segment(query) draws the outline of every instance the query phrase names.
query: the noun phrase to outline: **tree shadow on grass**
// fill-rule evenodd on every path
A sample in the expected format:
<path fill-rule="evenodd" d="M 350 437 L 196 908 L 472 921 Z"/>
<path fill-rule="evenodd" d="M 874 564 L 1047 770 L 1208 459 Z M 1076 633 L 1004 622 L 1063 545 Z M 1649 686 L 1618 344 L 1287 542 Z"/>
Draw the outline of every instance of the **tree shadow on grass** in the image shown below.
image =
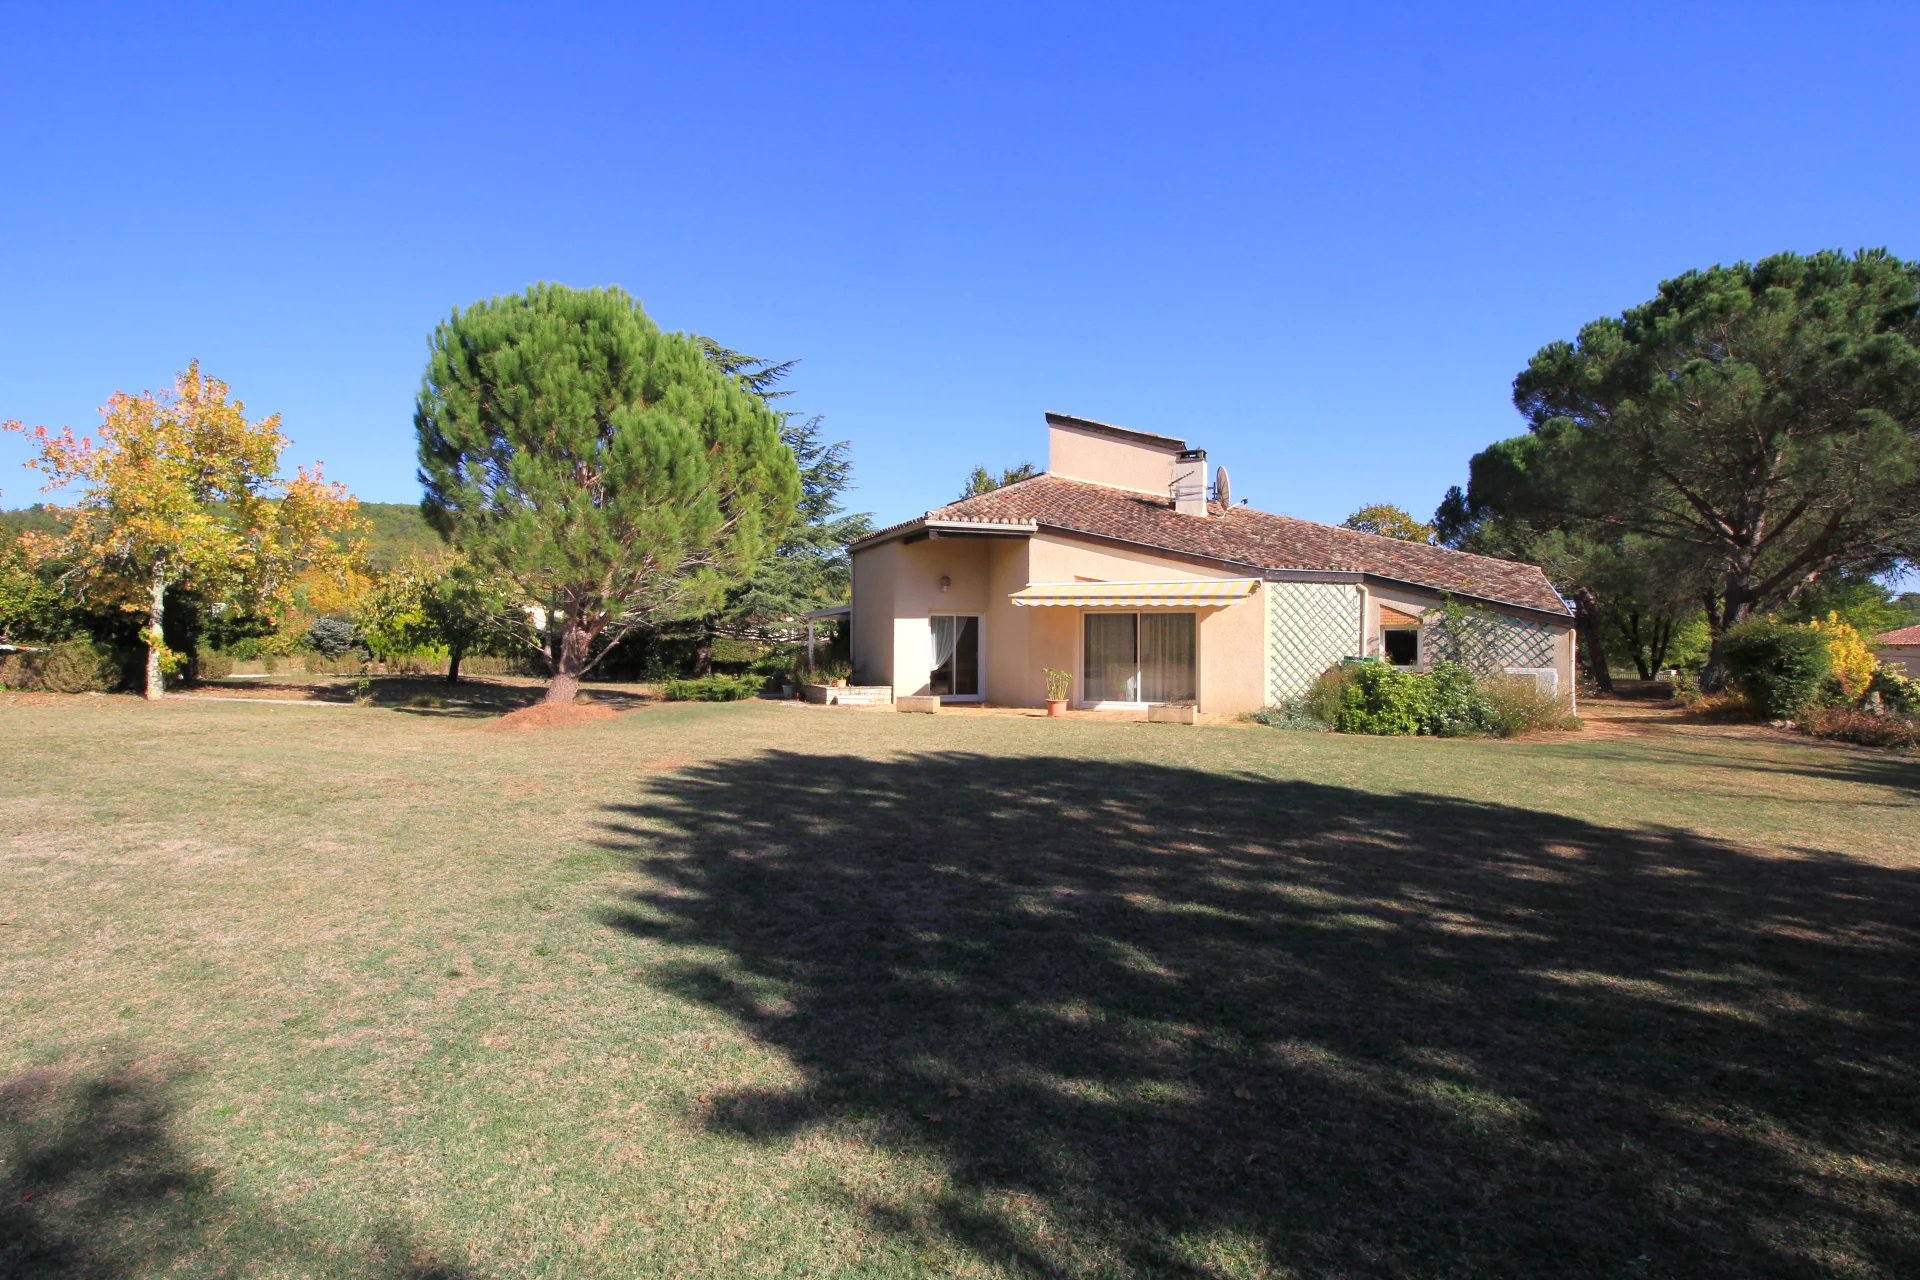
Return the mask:
<path fill-rule="evenodd" d="M 84 1074 L 47 1067 L 0 1081 L 0 1275 L 10 1280 L 100 1280 L 151 1275 L 235 1278 L 257 1274 L 266 1260 L 301 1274 L 363 1277 L 367 1280 L 474 1280 L 474 1273 L 424 1250 L 395 1222 L 376 1226 L 371 1247 L 354 1254 L 248 1205 L 221 1187 L 215 1170 L 195 1160 L 174 1142 L 171 1119 L 186 1073 L 148 1061 Z"/>
<path fill-rule="evenodd" d="M 482 676 L 467 677 L 452 686 L 439 676 L 378 675 L 367 678 L 364 696 L 368 704 L 413 715 L 455 719 L 492 719 L 539 704 L 545 693 L 545 685 L 501 681 Z M 188 694 L 210 699 L 209 691 L 223 691 L 229 694 L 346 705 L 363 696 L 354 677 L 290 678 L 282 679 L 242 679 L 204 680 L 189 688 L 202 692 Z M 635 688 L 588 683 L 582 687 L 579 702 L 608 706 L 621 711 L 640 708 L 658 699 Z"/>
<path fill-rule="evenodd" d="M 728 1013 L 806 1074 L 799 1089 L 718 1093 L 705 1122 L 770 1144 L 833 1125 L 892 1150 L 937 1156 L 951 1188 L 934 1199 L 897 1188 L 862 1201 L 878 1224 L 947 1239 L 1016 1271 L 1052 1275 L 1920 1275 L 1920 873 L 1823 855 L 1770 859 L 1677 830 L 1625 831 L 1503 806 L 1124 762 L 948 753 L 884 761 L 771 752 L 665 775 L 609 817 L 608 845 L 632 852 L 645 877 L 608 923 L 649 941 L 649 980 Z M 681 948 L 719 949 L 723 962 L 694 963 Z"/>
<path fill-rule="evenodd" d="M 1637 763 L 1670 763 L 1678 769 L 1696 770 L 1707 765 L 1755 775 L 1790 774 L 1819 780 L 1855 783 L 1920 795 L 1920 753 L 1878 749 L 1811 737 L 1790 740 L 1799 750 L 1789 754 L 1773 750 L 1719 750 L 1698 739 L 1668 743 L 1653 743 L 1643 738 L 1629 748 L 1595 743 L 1579 743 L 1584 758 Z M 1772 747 L 1777 740 L 1763 740 L 1757 746 Z"/>

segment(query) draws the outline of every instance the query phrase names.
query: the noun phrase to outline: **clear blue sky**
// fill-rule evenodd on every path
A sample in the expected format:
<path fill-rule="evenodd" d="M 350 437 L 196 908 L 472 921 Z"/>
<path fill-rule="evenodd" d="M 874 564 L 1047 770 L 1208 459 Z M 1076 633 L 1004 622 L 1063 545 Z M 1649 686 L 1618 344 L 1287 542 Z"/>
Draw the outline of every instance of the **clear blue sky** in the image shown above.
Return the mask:
<path fill-rule="evenodd" d="M 701 331 L 754 354 L 801 358 L 794 401 L 853 444 L 860 507 L 889 522 L 951 497 L 971 465 L 1044 461 L 1043 409 L 1056 409 L 1187 437 L 1233 468 L 1236 494 L 1272 510 L 1331 521 L 1375 499 L 1428 514 L 1477 448 L 1519 430 L 1509 381 L 1537 346 L 1647 297 L 1664 275 L 1773 251 L 1882 245 L 1920 257 L 1919 5 L 1373 6 L 1208 8 L 828 6 L 142 6 L 0 3 L 0 416 L 86 428 L 111 390 L 159 385 L 196 356 L 258 411 L 282 411 L 294 449 L 368 500 L 417 500 L 410 415 L 431 326 L 452 307 L 542 280 L 628 287 L 664 327 Z M 20 441 L 0 437 L 0 506 L 37 500 Z"/>

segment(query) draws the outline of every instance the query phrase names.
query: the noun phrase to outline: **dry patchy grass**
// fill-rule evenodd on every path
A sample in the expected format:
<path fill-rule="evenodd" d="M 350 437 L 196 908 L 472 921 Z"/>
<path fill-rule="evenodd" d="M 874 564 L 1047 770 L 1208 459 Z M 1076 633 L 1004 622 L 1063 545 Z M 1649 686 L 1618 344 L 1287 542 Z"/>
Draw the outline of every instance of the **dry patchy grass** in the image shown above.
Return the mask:
<path fill-rule="evenodd" d="M 1645 736 L 1504 743 L 1406 741 L 1026 718 L 864 715 L 763 704 L 652 704 L 554 733 L 496 734 L 474 715 L 101 699 L 0 699 L 0 1274 L 27 1276 L 1062 1276 L 1899 1275 L 1920 1272 L 1920 761 L 1781 740 Z"/>

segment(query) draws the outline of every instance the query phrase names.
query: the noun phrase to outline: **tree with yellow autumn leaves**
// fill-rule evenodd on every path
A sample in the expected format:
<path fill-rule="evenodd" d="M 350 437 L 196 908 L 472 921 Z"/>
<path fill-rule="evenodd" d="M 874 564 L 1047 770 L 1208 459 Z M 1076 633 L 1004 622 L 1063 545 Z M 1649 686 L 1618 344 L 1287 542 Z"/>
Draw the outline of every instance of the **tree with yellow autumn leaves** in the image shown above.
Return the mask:
<path fill-rule="evenodd" d="M 29 545 L 35 554 L 64 560 L 70 576 L 90 598 L 146 616 L 146 697 L 156 699 L 184 656 L 168 651 L 162 632 L 167 590 L 184 586 L 219 604 L 271 616 L 287 608 L 297 581 L 345 575 L 357 556 L 357 504 L 341 484 L 325 482 L 318 465 L 280 476 L 280 456 L 286 444 L 277 414 L 249 422 L 242 401 L 231 398 L 227 384 L 202 373 L 197 362 L 178 375 L 171 393 L 114 394 L 93 438 L 7 421 L 0 428 L 27 436 L 37 452 L 29 464 L 46 475 L 48 491 L 77 486 L 81 492 L 73 507 L 61 509 L 63 533 L 37 536 Z"/>

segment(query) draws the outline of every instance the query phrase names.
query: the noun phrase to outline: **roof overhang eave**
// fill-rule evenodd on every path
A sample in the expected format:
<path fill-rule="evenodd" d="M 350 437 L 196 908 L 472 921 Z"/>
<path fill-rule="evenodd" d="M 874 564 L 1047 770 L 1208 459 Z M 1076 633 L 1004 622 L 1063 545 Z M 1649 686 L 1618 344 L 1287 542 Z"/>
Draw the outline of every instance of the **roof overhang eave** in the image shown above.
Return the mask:
<path fill-rule="evenodd" d="M 884 529 L 848 544 L 849 554 L 888 542 L 919 534 L 954 536 L 975 535 L 998 536 L 1023 536 L 1035 533 L 1039 527 L 1034 521 L 989 521 L 943 520 L 923 516 Z"/>

